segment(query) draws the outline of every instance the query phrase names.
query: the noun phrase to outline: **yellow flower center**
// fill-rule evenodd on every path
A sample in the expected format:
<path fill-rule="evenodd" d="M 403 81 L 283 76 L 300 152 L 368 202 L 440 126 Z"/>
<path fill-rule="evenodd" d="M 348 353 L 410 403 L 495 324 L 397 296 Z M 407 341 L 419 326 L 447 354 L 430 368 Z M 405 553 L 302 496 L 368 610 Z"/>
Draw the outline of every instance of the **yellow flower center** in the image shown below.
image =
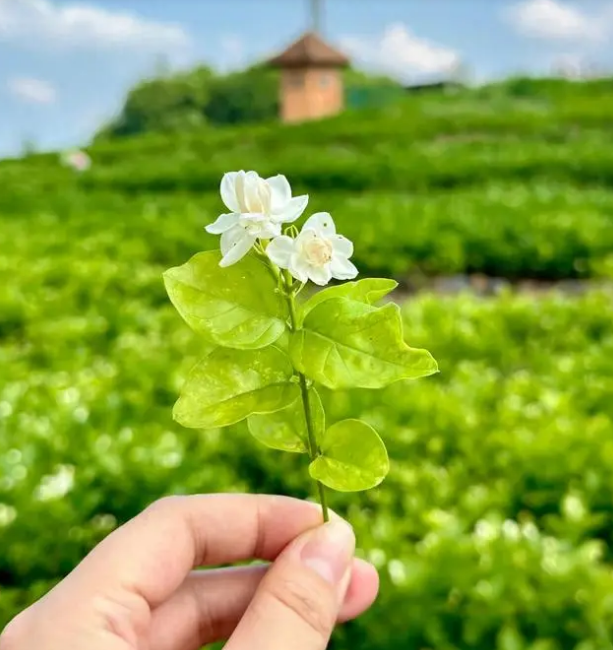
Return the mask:
<path fill-rule="evenodd" d="M 329 262 L 332 258 L 332 253 L 333 249 L 330 241 L 322 238 L 315 238 L 304 245 L 304 253 L 307 260 L 312 266 L 322 266 Z"/>

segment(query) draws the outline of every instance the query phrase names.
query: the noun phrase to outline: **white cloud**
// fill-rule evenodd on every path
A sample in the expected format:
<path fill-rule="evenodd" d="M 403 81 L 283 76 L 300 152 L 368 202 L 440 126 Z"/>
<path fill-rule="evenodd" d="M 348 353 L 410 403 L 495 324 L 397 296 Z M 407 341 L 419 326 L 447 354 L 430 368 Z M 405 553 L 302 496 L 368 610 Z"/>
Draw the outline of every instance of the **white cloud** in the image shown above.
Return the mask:
<path fill-rule="evenodd" d="M 57 98 L 57 92 L 53 85 L 43 80 L 33 78 L 21 77 L 16 77 L 8 80 L 7 86 L 9 91 L 12 95 L 25 102 L 37 104 L 53 104 Z"/>
<path fill-rule="evenodd" d="M 379 37 L 374 38 L 347 36 L 341 40 L 341 44 L 347 53 L 353 57 L 356 63 L 365 67 L 382 72 L 406 81 L 421 77 L 438 77 L 447 75 L 456 70 L 461 62 L 459 53 L 451 49 L 416 36 L 403 24 L 399 23 L 388 26 Z"/>
<path fill-rule="evenodd" d="M 590 13 L 576 5 L 560 0 L 526 0 L 506 9 L 503 16 L 514 26 L 519 33 L 538 38 L 550 40 L 569 40 L 580 41 L 599 40 L 603 38 L 610 27 L 605 15 L 598 13 Z"/>
<path fill-rule="evenodd" d="M 7 40 L 30 44 L 50 44 L 67 48 L 138 48 L 152 52 L 159 53 L 185 48 L 189 43 L 189 37 L 183 27 L 176 24 L 157 22 L 124 12 L 114 12 L 95 5 L 75 2 L 71 4 L 59 4 L 51 0 L 0 0 L 0 40 Z"/>

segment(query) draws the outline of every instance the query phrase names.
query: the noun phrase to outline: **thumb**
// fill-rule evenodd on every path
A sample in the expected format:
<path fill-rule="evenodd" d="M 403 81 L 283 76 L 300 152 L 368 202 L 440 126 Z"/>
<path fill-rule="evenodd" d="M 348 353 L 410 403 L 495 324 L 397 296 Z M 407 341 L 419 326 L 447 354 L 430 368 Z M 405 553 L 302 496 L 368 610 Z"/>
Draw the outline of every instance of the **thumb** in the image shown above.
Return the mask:
<path fill-rule="evenodd" d="M 355 538 L 352 528 L 343 520 L 335 520 L 304 533 L 290 544 L 276 560 L 261 583 L 248 609 L 225 648 L 231 650 L 323 650 L 327 646 L 350 580 L 352 561 L 355 548 Z"/>

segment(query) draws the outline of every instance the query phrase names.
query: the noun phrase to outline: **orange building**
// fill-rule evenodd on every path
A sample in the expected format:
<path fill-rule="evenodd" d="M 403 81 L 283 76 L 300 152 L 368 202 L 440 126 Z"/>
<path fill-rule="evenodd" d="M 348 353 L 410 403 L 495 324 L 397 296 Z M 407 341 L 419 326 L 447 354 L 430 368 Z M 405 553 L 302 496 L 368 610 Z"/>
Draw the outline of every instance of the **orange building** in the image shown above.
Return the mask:
<path fill-rule="evenodd" d="M 344 88 L 342 70 L 350 64 L 347 57 L 326 43 L 314 32 L 308 32 L 283 52 L 269 61 L 270 65 L 281 70 L 280 94 L 281 118 L 284 122 L 297 122 L 317 119 L 337 114 L 344 109 Z"/>

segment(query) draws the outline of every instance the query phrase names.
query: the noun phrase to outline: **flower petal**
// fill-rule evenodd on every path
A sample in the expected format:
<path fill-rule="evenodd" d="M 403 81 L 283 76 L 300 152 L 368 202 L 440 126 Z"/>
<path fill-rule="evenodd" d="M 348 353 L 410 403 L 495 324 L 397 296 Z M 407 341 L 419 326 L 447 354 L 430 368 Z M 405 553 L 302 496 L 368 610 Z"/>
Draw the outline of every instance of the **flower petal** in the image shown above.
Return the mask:
<path fill-rule="evenodd" d="M 281 213 L 273 213 L 272 219 L 280 223 L 290 223 L 295 221 L 302 215 L 308 204 L 309 196 L 307 195 L 302 195 L 291 199 L 286 205 Z"/>
<path fill-rule="evenodd" d="M 241 208 L 237 193 L 237 180 L 245 174 L 242 170 L 238 172 L 229 172 L 224 175 L 221 182 L 220 190 L 222 201 L 231 212 L 239 213 L 242 211 Z"/>
<path fill-rule="evenodd" d="M 222 234 L 237 224 L 239 219 L 240 215 L 235 213 L 221 214 L 214 223 L 205 226 L 206 231 L 211 234 Z"/>
<path fill-rule="evenodd" d="M 289 262 L 288 269 L 291 275 L 296 279 L 303 283 L 308 281 L 309 277 L 309 266 L 303 258 L 297 253 L 293 253 L 291 257 Z"/>
<path fill-rule="evenodd" d="M 238 225 L 223 233 L 220 242 L 220 247 L 222 255 L 226 255 L 229 251 L 238 241 L 242 239 L 245 234 L 248 234 L 245 228 L 239 225 Z"/>
<path fill-rule="evenodd" d="M 336 230 L 334 221 L 329 213 L 323 212 L 312 214 L 312 216 L 304 223 L 303 229 L 313 229 L 319 234 L 325 235 L 329 237 L 336 234 Z"/>
<path fill-rule="evenodd" d="M 245 229 L 240 226 L 236 226 L 222 234 L 220 246 L 223 257 L 220 263 L 220 267 L 227 267 L 237 262 L 245 256 L 252 247 L 256 240 L 255 236 L 249 234 Z"/>
<path fill-rule="evenodd" d="M 273 239 L 277 237 L 281 236 L 281 226 L 271 221 L 268 221 L 265 226 L 262 227 L 259 234 L 259 238 L 264 240 Z"/>
<path fill-rule="evenodd" d="M 275 214 L 282 213 L 292 198 L 291 187 L 287 179 L 284 175 L 278 175 L 265 179 L 271 191 L 271 212 Z"/>
<path fill-rule="evenodd" d="M 358 270 L 353 263 L 341 255 L 334 254 L 330 263 L 329 267 L 333 277 L 340 280 L 347 280 L 355 278 L 358 274 Z"/>
<path fill-rule="evenodd" d="M 333 235 L 330 239 L 334 252 L 338 253 L 343 256 L 347 258 L 352 257 L 354 249 L 353 243 L 345 237 L 341 235 Z"/>
<path fill-rule="evenodd" d="M 273 223 L 267 215 L 254 213 L 246 213 L 239 216 L 239 225 L 244 228 L 249 234 L 261 239 L 271 239 L 277 236 L 281 235 L 281 224 Z"/>
<path fill-rule="evenodd" d="M 287 236 L 283 235 L 277 237 L 270 242 L 266 249 L 266 252 L 270 260 L 275 264 L 281 268 L 286 269 L 289 267 L 291 258 L 295 248 L 293 239 Z"/>
<path fill-rule="evenodd" d="M 308 273 L 309 278 L 316 284 L 320 286 L 324 286 L 328 284 L 332 277 L 332 274 L 329 263 L 325 265 L 319 267 L 313 266 L 309 266 Z"/>
<path fill-rule="evenodd" d="M 258 213 L 262 213 L 262 202 L 260 196 L 260 185 L 261 179 L 257 173 L 253 171 L 249 171 L 245 173 L 243 189 L 243 200 L 244 208 L 243 212 Z"/>
<path fill-rule="evenodd" d="M 295 240 L 296 244 L 296 248 L 298 252 L 302 252 L 305 245 L 318 237 L 317 233 L 314 229 L 306 228 L 306 224 L 297 236 Z"/>
<path fill-rule="evenodd" d="M 259 177 L 258 182 L 258 194 L 260 206 L 260 210 L 265 214 L 270 215 L 272 211 L 271 202 L 272 204 L 272 190 L 268 183 Z"/>

